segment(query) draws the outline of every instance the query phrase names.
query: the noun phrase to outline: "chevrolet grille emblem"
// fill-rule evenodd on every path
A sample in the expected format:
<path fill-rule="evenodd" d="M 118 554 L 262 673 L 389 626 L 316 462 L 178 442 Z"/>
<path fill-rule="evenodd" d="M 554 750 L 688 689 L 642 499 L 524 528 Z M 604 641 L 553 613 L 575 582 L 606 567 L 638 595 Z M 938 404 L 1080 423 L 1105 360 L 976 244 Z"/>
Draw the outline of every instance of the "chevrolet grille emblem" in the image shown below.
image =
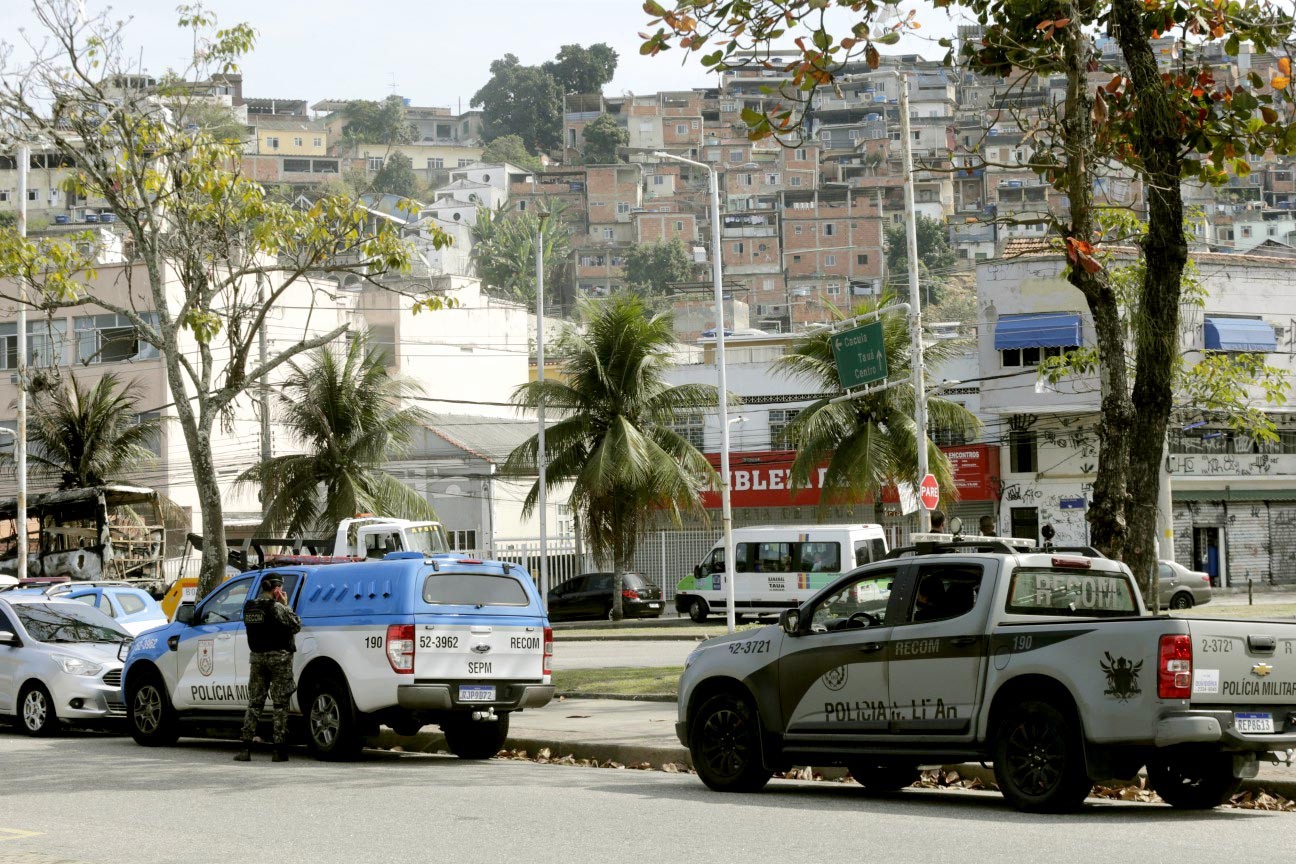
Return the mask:
<path fill-rule="evenodd" d="M 1258 677 L 1266 677 L 1272 672 L 1273 667 L 1265 663 L 1261 662 L 1253 666 L 1251 672 Z"/>

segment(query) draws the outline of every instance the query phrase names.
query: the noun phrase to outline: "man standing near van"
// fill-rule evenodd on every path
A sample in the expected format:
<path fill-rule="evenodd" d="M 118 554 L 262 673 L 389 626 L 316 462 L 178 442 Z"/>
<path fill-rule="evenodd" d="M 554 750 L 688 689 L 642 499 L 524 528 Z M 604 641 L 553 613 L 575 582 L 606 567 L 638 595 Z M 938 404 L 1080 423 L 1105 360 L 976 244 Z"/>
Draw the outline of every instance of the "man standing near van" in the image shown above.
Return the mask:
<path fill-rule="evenodd" d="M 301 620 L 288 608 L 288 600 L 280 578 L 273 575 L 263 579 L 260 596 L 246 604 L 244 616 L 247 640 L 251 655 L 251 666 L 248 685 L 249 699 L 241 736 L 244 749 L 235 757 L 235 761 L 251 762 L 251 746 L 267 695 L 271 697 L 273 705 L 273 737 L 275 748 L 272 762 L 287 762 L 286 733 L 289 700 L 295 689 L 293 677 L 293 657 L 295 650 L 295 634 L 301 630 Z"/>

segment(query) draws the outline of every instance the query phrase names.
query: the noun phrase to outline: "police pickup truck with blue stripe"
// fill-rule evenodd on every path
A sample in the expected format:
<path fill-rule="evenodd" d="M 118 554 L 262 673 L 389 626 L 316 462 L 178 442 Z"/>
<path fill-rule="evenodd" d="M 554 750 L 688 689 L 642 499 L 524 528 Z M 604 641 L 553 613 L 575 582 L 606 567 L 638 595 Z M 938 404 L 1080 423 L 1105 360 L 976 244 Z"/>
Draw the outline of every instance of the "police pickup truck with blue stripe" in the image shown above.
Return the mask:
<path fill-rule="evenodd" d="M 1127 567 L 1099 556 L 1019 547 L 1010 539 L 930 535 L 929 540 L 844 574 L 775 624 L 706 641 L 689 658 L 679 684 L 677 732 L 704 783 L 720 791 L 756 791 L 776 772 L 798 765 L 846 766 L 857 781 L 873 791 L 891 791 L 912 784 L 922 766 L 964 761 L 991 761 L 1002 793 L 1014 806 L 1027 811 L 1063 811 L 1079 807 L 1096 780 L 1131 778 L 1145 765 L 1152 784 L 1165 802 L 1188 810 L 1215 807 L 1234 793 L 1242 777 L 1255 777 L 1259 758 L 1289 759 L 1296 744 L 1296 622 L 1151 616 Z"/>
<path fill-rule="evenodd" d="M 258 595 L 263 578 L 279 577 L 303 628 L 296 638 L 293 712 L 303 723 L 307 746 L 321 759 L 352 757 L 382 723 L 402 734 L 412 734 L 427 723 L 441 725 L 449 750 L 462 758 L 488 758 L 496 754 L 506 738 L 510 712 L 547 705 L 554 693 L 551 682 L 552 632 L 534 583 L 525 571 L 511 564 L 413 552 L 396 552 L 372 562 L 272 567 L 232 577 L 195 606 L 182 605 L 173 624 L 144 633 L 134 641 L 126 661 L 122 684 L 132 736 L 142 745 L 170 745 L 183 733 L 200 734 L 214 727 L 236 728 L 246 709 L 249 654 L 243 619 L 244 604 Z"/>

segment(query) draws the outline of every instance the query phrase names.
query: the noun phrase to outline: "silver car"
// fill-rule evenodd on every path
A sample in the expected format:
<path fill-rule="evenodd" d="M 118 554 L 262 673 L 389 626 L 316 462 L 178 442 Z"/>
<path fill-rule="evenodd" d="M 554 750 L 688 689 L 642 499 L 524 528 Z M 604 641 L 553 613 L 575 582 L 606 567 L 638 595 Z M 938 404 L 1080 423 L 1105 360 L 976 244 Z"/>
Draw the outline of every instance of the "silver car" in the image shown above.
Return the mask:
<path fill-rule="evenodd" d="M 94 723 L 127 716 L 120 692 L 123 662 L 131 637 L 115 621 L 96 609 L 79 602 L 0 594 L 0 715 L 15 715 L 20 729 L 31 735 L 51 735 L 63 722 Z"/>
<path fill-rule="evenodd" d="M 1203 572 L 1190 570 L 1176 562 L 1161 560 L 1158 565 L 1159 581 L 1159 600 L 1161 606 L 1173 609 L 1184 609 L 1210 602 L 1212 593 L 1209 575 Z"/>

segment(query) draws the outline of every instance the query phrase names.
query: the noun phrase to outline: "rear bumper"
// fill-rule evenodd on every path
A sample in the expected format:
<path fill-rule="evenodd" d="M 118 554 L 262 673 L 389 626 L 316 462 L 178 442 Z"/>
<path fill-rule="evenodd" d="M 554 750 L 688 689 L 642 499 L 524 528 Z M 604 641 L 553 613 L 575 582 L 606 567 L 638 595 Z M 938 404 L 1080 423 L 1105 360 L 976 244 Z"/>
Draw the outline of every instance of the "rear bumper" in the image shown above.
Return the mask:
<path fill-rule="evenodd" d="M 1190 743 L 1218 743 L 1226 750 L 1263 752 L 1278 751 L 1296 748 L 1296 732 L 1265 734 L 1244 734 L 1236 730 L 1232 711 L 1211 711 L 1203 710 L 1185 712 L 1163 716 L 1157 723 L 1154 742 L 1158 748 Z"/>
<path fill-rule="evenodd" d="M 408 710 L 425 711 L 474 710 L 485 708 L 512 710 L 543 707 L 553 699 L 554 685 L 545 684 L 502 682 L 463 682 L 468 683 L 490 683 L 497 688 L 498 700 L 489 702 L 461 702 L 456 698 L 458 683 L 422 683 L 397 686 L 398 707 Z"/>

